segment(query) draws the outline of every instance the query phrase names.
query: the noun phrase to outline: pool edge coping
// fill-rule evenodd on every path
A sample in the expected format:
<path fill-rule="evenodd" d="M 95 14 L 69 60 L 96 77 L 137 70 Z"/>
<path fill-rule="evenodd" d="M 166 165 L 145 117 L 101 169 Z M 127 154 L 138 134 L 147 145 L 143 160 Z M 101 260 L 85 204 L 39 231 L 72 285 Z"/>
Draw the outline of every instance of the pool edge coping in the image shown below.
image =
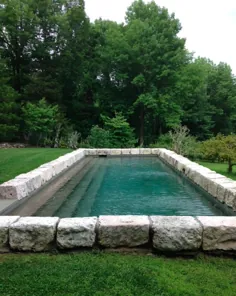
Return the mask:
<path fill-rule="evenodd" d="M 169 150 L 162 148 L 106 149 L 79 149 L 60 157 L 55 160 L 45 164 L 27 174 L 23 174 L 15 178 L 0 185 L 0 198 L 3 191 L 5 198 L 8 191 L 6 189 L 15 194 L 14 199 L 24 199 L 26 193 L 30 194 L 55 177 L 68 169 L 86 156 L 118 156 L 127 155 L 134 156 L 155 155 L 198 185 L 222 203 L 226 204 L 236 212 L 236 182 L 222 175 L 221 175 Z M 50 218 L 37 217 L 0 216 L 0 252 L 8 252 L 13 250 L 34 252 L 50 250 L 58 247 L 57 239 L 58 227 L 63 219 L 55 218 L 52 226 L 47 225 Z M 176 244 L 181 246 L 181 241 L 186 241 L 186 237 L 183 236 L 183 231 L 187 226 L 183 222 L 184 217 L 171 216 L 167 224 L 168 216 L 131 216 L 136 220 L 145 217 L 149 220 L 148 231 L 148 241 L 145 243 L 134 245 L 127 243 L 112 245 L 101 243 L 101 225 L 100 227 L 101 217 L 96 217 L 96 224 L 94 230 L 95 236 L 93 245 L 84 247 L 93 247 L 95 246 L 103 248 L 120 247 L 137 247 L 147 245 L 156 251 L 165 252 L 176 252 L 185 250 L 183 246 L 176 250 L 168 250 L 164 247 L 157 247 L 154 241 L 154 237 L 160 242 L 160 233 L 164 233 L 166 239 L 168 233 L 172 233 L 170 237 L 169 244 Z M 236 251 L 236 217 L 229 217 L 225 216 L 217 217 L 196 217 L 186 216 L 187 221 L 195 221 L 201 229 L 201 241 L 198 248 L 195 247 L 188 251 Z M 14 233 L 14 229 L 28 238 L 28 242 L 31 241 L 30 246 L 21 248 L 22 239 L 20 235 L 17 240 L 16 244 L 12 243 L 12 233 Z M 122 226 L 120 235 L 125 236 L 129 232 L 129 239 L 132 238 L 133 230 L 135 238 L 137 235 L 137 224 L 133 229 L 129 223 Z M 119 236 L 119 223 L 109 232 L 108 239 L 112 239 L 112 234 L 114 231 L 115 237 Z M 153 226 L 152 217 L 156 217 L 164 222 L 156 228 Z M 41 241 L 32 241 L 30 233 L 36 232 Z M 85 229 L 83 223 L 76 226 L 75 233 L 80 233 L 78 229 Z M 73 227 L 66 230 L 70 237 L 74 235 Z M 109 216 L 111 220 L 119 220 L 121 216 Z M 180 222 L 175 225 L 171 224 L 171 220 L 176 220 Z M 90 219 L 88 218 L 65 218 L 69 220 L 77 219 Z M 146 229 L 147 225 L 141 223 L 140 227 Z M 196 224 L 193 228 L 189 227 L 188 231 L 194 231 Z M 173 237 L 173 233 L 178 233 L 179 237 Z M 27 219 L 31 221 L 30 225 L 26 224 Z M 206 243 L 204 237 L 211 242 Z M 109 229 L 108 225 L 105 224 L 105 229 Z M 75 248 L 80 248 L 85 246 L 75 246 Z M 156 237 L 155 234 L 155 229 L 158 229 Z M 40 250 L 36 245 L 41 245 Z"/>

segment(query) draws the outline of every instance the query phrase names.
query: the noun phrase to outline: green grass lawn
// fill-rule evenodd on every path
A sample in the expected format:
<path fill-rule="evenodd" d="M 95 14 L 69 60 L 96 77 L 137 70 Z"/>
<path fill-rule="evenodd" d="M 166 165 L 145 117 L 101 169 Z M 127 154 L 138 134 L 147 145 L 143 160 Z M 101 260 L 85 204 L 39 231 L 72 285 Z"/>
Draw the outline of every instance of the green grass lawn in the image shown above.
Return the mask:
<path fill-rule="evenodd" d="M 0 255 L 0 296 L 48 296 L 46 295 L 54 296 L 76 296 L 119 296 L 184 296 L 236 296 L 236 261 L 228 258 L 217 258 L 202 256 L 197 259 L 187 259 L 158 257 L 143 255 L 129 255 L 102 253 L 82 253 L 73 255 Z"/>
<path fill-rule="evenodd" d="M 25 173 L 30 171 L 45 163 L 55 159 L 71 151 L 70 149 L 63 149 L 41 148 L 27 148 L 17 149 L 11 148 L 13 149 L 0 149 L 0 184 L 15 177 L 16 176 L 22 173 Z"/>
<path fill-rule="evenodd" d="M 224 175 L 229 178 L 233 178 L 231 179 L 236 180 L 236 172 L 233 171 L 233 173 L 228 173 L 227 170 L 228 167 L 226 163 L 213 163 L 209 162 L 199 161 L 198 163 L 214 171 L 215 171 L 220 174 Z"/>

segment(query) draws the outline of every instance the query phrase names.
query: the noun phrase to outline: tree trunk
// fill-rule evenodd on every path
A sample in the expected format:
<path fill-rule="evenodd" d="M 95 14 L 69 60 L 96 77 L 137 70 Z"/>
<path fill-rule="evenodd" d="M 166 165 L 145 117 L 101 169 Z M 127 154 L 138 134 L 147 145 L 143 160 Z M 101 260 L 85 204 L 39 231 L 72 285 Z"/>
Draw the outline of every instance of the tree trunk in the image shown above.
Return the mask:
<path fill-rule="evenodd" d="M 144 143 L 144 108 L 145 107 L 141 106 L 140 115 L 140 137 L 139 141 L 140 147 L 143 147 Z"/>
<path fill-rule="evenodd" d="M 232 161 L 230 158 L 228 161 L 228 173 L 232 173 L 233 167 Z"/>

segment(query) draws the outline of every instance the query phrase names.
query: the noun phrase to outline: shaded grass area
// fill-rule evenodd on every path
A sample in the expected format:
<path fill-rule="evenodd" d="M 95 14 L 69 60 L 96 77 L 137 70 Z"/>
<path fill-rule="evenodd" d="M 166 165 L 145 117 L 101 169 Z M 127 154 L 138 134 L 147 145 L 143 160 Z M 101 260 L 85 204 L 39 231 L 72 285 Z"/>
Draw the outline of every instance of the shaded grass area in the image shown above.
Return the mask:
<path fill-rule="evenodd" d="M 218 173 L 223 175 L 234 180 L 236 180 L 236 173 L 234 170 L 232 173 L 228 173 L 227 168 L 228 170 L 228 165 L 225 163 L 215 163 L 202 161 L 198 161 L 198 163 L 212 170 L 217 172 Z M 235 170 L 235 168 L 232 169 Z"/>
<path fill-rule="evenodd" d="M 236 286 L 236 261 L 229 258 L 217 258 L 202 256 L 196 259 L 167 258 L 163 257 L 101 253 L 96 254 L 92 253 L 82 253 L 73 255 L 0 255 L 0 296 L 40 296 L 54 295 L 61 296 L 69 295 L 90 296 L 94 295 L 97 296 L 129 296 L 133 295 L 142 296 L 201 296 L 235 296 Z"/>
<path fill-rule="evenodd" d="M 73 151 L 69 149 L 63 149 L 41 148 L 28 148 L 16 149 L 12 148 L 10 149 L 0 149 L 0 184 L 13 178 L 22 173 L 28 172 L 47 162 L 51 161 L 67 153 Z"/>

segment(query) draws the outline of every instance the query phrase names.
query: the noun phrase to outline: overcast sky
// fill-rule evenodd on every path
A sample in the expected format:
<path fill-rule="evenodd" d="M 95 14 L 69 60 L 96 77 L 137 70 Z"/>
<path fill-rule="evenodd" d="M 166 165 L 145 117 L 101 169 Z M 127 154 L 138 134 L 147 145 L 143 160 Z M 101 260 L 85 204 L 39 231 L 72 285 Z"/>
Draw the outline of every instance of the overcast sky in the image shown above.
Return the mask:
<path fill-rule="evenodd" d="M 189 50 L 195 53 L 196 56 L 207 57 L 217 63 L 221 61 L 228 63 L 232 68 L 235 75 L 236 73 L 236 0 L 156 0 L 155 2 L 160 6 L 164 6 L 168 9 L 170 13 L 174 12 L 176 16 L 180 21 L 182 25 L 182 29 L 180 36 L 185 37 L 187 40 L 186 45 Z M 98 18 L 108 19 L 123 23 L 127 7 L 134 1 L 130 0 L 85 0 L 86 6 L 86 11 L 92 22 L 93 21 Z"/>

